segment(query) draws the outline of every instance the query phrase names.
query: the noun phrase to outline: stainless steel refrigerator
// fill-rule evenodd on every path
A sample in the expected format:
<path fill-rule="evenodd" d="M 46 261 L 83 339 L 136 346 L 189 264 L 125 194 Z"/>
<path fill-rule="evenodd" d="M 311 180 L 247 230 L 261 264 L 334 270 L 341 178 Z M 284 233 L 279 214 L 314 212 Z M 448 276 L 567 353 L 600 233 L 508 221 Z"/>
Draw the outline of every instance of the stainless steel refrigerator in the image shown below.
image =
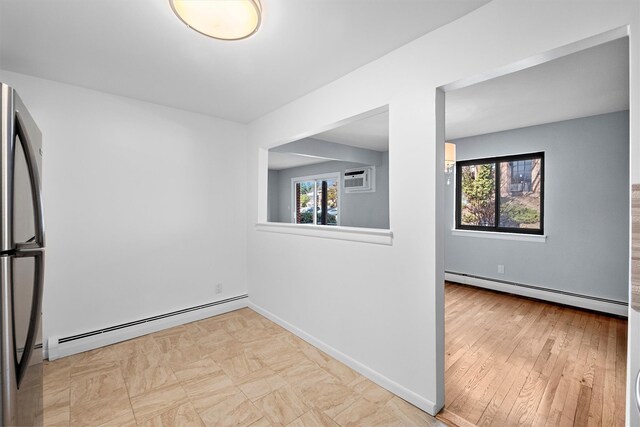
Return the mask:
<path fill-rule="evenodd" d="M 1 98 L 0 135 L 0 310 L 0 383 L 1 426 L 30 426 L 43 424 L 43 362 L 41 329 L 41 310 L 44 279 L 44 228 L 41 192 L 41 133 L 15 90 L 0 82 Z"/>

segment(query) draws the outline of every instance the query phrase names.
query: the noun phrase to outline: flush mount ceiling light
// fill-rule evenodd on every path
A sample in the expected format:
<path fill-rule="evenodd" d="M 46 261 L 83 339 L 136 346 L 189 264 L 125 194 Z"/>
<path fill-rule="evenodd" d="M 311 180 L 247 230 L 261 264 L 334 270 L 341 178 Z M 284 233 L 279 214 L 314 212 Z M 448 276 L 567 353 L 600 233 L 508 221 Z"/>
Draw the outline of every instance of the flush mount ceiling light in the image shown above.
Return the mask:
<path fill-rule="evenodd" d="M 204 35 L 221 40 L 237 40 L 247 38 L 257 31 L 261 22 L 261 6 L 259 0 L 169 0 L 172 10 L 188 27 Z"/>

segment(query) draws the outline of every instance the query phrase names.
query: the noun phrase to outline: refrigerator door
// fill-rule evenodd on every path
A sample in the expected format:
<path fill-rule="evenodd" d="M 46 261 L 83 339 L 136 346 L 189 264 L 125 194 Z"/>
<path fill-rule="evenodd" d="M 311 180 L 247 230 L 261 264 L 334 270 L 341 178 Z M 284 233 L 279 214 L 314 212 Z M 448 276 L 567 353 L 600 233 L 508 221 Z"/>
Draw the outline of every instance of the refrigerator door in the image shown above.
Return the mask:
<path fill-rule="evenodd" d="M 19 133 L 16 137 L 14 171 L 13 214 L 13 238 L 17 247 L 21 244 L 36 244 L 36 216 L 33 201 L 33 191 L 26 153 L 27 142 Z M 30 316 L 34 293 L 34 284 L 36 269 L 34 257 L 16 257 L 13 262 L 13 284 L 14 330 L 16 346 L 17 361 L 20 362 L 24 353 L 28 330 L 31 320 Z M 33 144 L 35 138 L 31 137 L 29 143 Z M 32 159 L 35 165 L 41 163 Z M 40 147 L 32 147 L 33 151 Z M 41 345 L 41 337 L 38 341 Z"/>
<path fill-rule="evenodd" d="M 40 186 L 41 148 L 41 134 L 30 115 L 13 89 L 2 84 L 2 113 L 1 122 L 2 140 L 0 166 L 0 207 L 2 211 L 0 243 L 3 249 L 0 278 L 1 376 L 2 425 L 14 425 L 29 426 L 42 424 L 42 349 L 40 333 L 40 325 L 44 268 L 44 232 Z"/>
<path fill-rule="evenodd" d="M 17 398 L 15 414 L 16 425 L 25 426 L 34 426 L 42 424 L 43 406 L 42 398 L 43 388 L 43 358 L 41 340 L 41 309 L 44 278 L 44 250 L 39 250 L 20 252 L 13 257 L 13 284 L 14 334 L 16 349 L 16 368 Z"/>
<path fill-rule="evenodd" d="M 19 253 L 18 255 L 0 257 L 1 310 L 3 327 L 2 342 L 2 419 L 2 426 L 32 426 L 43 425 L 43 366 L 42 347 L 35 345 L 40 333 L 41 302 L 44 270 L 44 252 L 40 250 Z M 13 329 L 14 333 L 6 333 L 6 329 Z M 31 301 L 25 299 L 28 292 Z M 27 278 L 32 282 L 26 283 Z"/>
<path fill-rule="evenodd" d="M 14 181 L 13 194 L 13 241 L 17 250 L 36 249 L 41 249 L 45 247 L 44 236 L 44 224 L 41 193 L 42 143 L 41 133 L 19 96 L 14 91 L 15 127 Z"/>

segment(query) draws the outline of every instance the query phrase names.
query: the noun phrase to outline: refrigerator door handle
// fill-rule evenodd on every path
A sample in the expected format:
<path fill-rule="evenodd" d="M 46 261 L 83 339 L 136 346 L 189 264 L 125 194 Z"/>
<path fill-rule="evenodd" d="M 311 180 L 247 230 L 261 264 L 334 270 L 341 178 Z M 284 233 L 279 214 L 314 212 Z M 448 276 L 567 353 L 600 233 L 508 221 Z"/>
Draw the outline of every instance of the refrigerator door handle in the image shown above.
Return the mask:
<path fill-rule="evenodd" d="M 28 368 L 37 335 L 38 330 L 42 304 L 44 279 L 44 250 L 33 250 L 16 253 L 15 257 L 19 257 L 23 258 L 30 257 L 34 258 L 34 279 L 31 308 L 27 335 L 21 360 L 18 364 L 16 357 L 16 383 L 19 388 Z"/>
<path fill-rule="evenodd" d="M 635 386 L 635 394 L 636 406 L 639 412 L 640 410 L 640 371 L 639 371 L 636 377 Z"/>
<path fill-rule="evenodd" d="M 30 178 L 35 222 L 35 238 L 25 242 L 16 243 L 16 248 L 18 252 L 22 249 L 36 249 L 45 247 L 45 238 L 44 221 L 41 190 L 40 185 L 40 179 L 36 155 L 30 138 L 24 124 L 19 111 L 15 111 L 15 118 L 16 136 L 19 137 L 25 156 Z"/>

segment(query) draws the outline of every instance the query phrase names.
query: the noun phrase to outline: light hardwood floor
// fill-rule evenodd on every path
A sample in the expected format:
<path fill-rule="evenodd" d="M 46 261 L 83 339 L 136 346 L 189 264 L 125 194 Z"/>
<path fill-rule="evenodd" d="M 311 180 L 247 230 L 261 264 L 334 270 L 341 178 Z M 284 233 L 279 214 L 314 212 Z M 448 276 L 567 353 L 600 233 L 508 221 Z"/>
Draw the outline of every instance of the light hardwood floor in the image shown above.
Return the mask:
<path fill-rule="evenodd" d="M 244 309 L 149 335 L 140 338 L 65 358 L 45 364 L 45 426 L 226 426 L 333 426 L 364 425 L 442 426 L 439 421 L 373 383 L 339 362 L 249 309 Z"/>
<path fill-rule="evenodd" d="M 447 283 L 445 289 L 445 410 L 473 424 L 484 426 L 536 425 L 623 426 L 625 413 L 627 322 L 622 319 L 472 287 Z"/>

